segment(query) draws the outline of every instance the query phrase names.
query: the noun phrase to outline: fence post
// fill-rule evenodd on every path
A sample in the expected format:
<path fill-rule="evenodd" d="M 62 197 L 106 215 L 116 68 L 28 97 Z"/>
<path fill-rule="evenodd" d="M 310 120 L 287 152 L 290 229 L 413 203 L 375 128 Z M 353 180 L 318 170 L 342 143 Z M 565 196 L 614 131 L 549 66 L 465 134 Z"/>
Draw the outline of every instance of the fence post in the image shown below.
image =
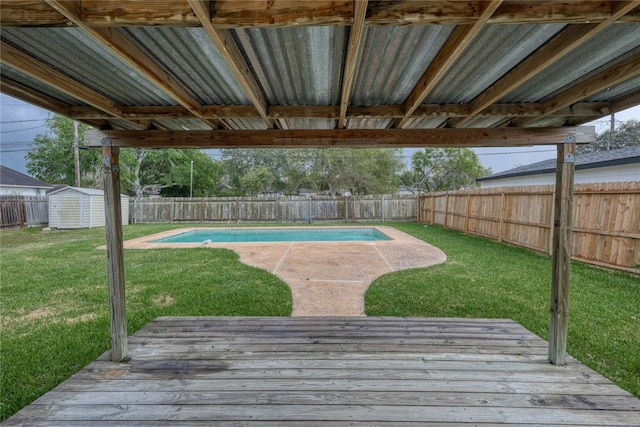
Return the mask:
<path fill-rule="evenodd" d="M 444 228 L 448 228 L 448 218 L 449 200 L 449 194 L 447 191 L 445 199 L 445 213 L 444 224 Z"/>
<path fill-rule="evenodd" d="M 498 242 L 502 242 L 503 240 L 503 233 L 505 214 L 505 194 L 503 190 L 500 194 L 500 201 L 501 199 L 500 206 L 500 212 L 498 234 Z"/>
<path fill-rule="evenodd" d="M 553 236 L 551 311 L 549 331 L 549 347 L 548 352 L 550 363 L 563 366 L 566 362 L 566 351 L 568 327 L 569 287 L 571 252 L 571 231 L 575 160 L 575 139 L 574 135 L 569 135 L 563 144 L 557 146 L 558 153 L 557 157 Z"/>
<path fill-rule="evenodd" d="M 468 234 L 469 226 L 470 206 L 471 191 L 467 194 L 466 207 L 465 226 L 465 234 Z"/>

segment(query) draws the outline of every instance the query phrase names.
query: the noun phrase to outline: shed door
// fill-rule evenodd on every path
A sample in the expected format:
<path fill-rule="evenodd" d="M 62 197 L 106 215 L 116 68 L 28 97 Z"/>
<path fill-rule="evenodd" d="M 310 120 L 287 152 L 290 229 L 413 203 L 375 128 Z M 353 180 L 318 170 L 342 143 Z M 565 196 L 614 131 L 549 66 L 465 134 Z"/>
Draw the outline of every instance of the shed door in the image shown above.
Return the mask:
<path fill-rule="evenodd" d="M 59 228 L 82 228 L 82 208 L 81 197 L 77 195 L 69 195 L 67 196 L 60 196 L 58 199 L 58 208 Z"/>

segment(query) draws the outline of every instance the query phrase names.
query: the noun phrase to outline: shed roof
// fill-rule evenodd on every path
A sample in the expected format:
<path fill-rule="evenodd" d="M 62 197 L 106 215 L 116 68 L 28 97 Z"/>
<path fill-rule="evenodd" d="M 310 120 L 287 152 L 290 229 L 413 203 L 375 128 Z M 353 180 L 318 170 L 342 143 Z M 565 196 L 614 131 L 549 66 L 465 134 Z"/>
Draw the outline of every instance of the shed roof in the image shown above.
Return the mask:
<path fill-rule="evenodd" d="M 40 188 L 44 189 L 53 188 L 53 186 L 30 176 L 0 164 L 0 185 L 3 186 L 19 187 Z"/>
<path fill-rule="evenodd" d="M 102 197 L 104 195 L 104 191 L 99 189 L 84 188 L 80 187 L 68 186 L 63 187 L 55 190 L 48 193 L 49 196 L 55 194 L 66 191 L 70 191 L 75 192 L 86 195 L 93 196 L 98 196 Z M 120 196 L 127 198 L 130 196 L 122 195 Z"/>
<path fill-rule="evenodd" d="M 633 164 L 638 163 L 640 168 L 640 146 L 633 146 L 624 148 L 584 154 L 580 154 L 576 156 L 575 167 L 578 170 L 613 166 L 620 165 Z M 477 181 L 487 181 L 506 178 L 533 175 L 555 173 L 556 170 L 557 160 L 554 158 L 522 166 L 477 179 Z"/>
<path fill-rule="evenodd" d="M 409 133 L 405 130 L 492 128 L 530 129 L 572 127 L 640 103 L 640 7 L 638 1 L 547 1 L 543 2 L 418 0 L 395 1 L 335 0 L 280 0 L 276 2 L 251 0 L 122 2 L 87 0 L 80 2 L 7 0 L 0 3 L 0 69 L 2 92 L 105 130 L 215 131 L 201 146 L 215 146 L 225 140 L 231 146 L 300 146 L 299 133 L 288 139 L 285 132 L 303 130 L 305 139 L 315 138 L 315 145 L 325 146 L 347 133 L 327 131 L 349 129 L 350 141 L 364 147 L 363 139 L 385 145 L 410 143 L 407 135 L 423 135 L 427 146 L 430 132 Z M 453 132 L 446 144 L 479 145 L 473 133 Z M 249 141 L 245 130 L 277 130 L 268 141 Z M 527 139 L 520 141 L 493 139 L 491 145 L 517 145 L 537 142 Z M 527 136 L 532 132 L 511 133 Z"/>

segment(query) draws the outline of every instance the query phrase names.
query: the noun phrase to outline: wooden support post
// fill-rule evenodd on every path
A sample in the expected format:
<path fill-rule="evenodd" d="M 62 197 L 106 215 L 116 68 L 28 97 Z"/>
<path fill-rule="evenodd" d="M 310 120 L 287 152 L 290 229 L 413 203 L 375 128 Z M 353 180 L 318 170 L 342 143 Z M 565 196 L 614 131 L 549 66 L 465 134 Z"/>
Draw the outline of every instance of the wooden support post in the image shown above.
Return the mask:
<path fill-rule="evenodd" d="M 554 217 L 553 227 L 552 282 L 548 357 L 552 364 L 563 366 L 566 362 L 566 351 L 568 327 L 569 286 L 570 274 L 571 248 L 571 230 L 575 161 L 576 146 L 575 139 L 570 136 L 565 139 L 565 144 L 558 144 L 558 152 L 556 174 Z"/>
<path fill-rule="evenodd" d="M 120 187 L 119 149 L 111 146 L 109 138 L 103 138 L 102 159 L 104 178 L 104 194 L 108 275 L 110 302 L 111 338 L 112 347 L 111 356 L 111 361 L 121 361 L 126 360 L 128 353 L 124 269 L 121 204 Z"/>

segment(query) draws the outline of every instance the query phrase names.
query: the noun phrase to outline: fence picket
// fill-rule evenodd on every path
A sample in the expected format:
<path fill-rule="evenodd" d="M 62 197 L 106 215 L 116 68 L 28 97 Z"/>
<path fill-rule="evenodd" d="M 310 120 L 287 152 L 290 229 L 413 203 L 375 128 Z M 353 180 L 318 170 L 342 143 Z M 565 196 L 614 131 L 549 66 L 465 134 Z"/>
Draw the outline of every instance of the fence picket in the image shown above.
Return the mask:
<path fill-rule="evenodd" d="M 463 217 L 466 233 L 478 235 L 539 251 L 548 253 L 551 243 L 551 238 L 554 185 L 521 187 L 507 187 L 434 193 L 421 196 L 419 217 L 422 222 L 460 230 Z M 574 232 L 572 236 L 572 255 L 574 259 L 640 274 L 640 182 L 577 184 L 574 191 Z M 458 201 L 468 197 L 474 199 L 467 205 Z"/>

